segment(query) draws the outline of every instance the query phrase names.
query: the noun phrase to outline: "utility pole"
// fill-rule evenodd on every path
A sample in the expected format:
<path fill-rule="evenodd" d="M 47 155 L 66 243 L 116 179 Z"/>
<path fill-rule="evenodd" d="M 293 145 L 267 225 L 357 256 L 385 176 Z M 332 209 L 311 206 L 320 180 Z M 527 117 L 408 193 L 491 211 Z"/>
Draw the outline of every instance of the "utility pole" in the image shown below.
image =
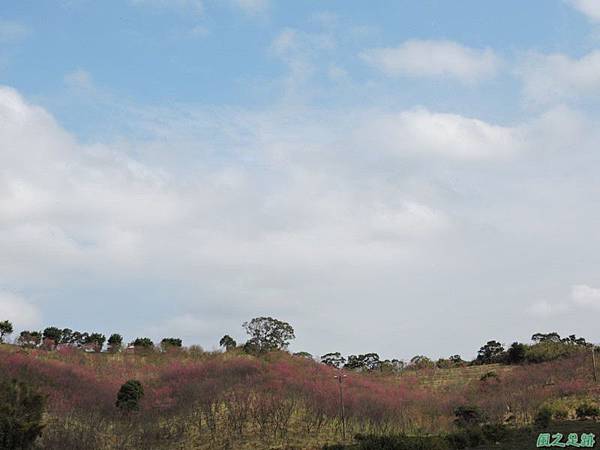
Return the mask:
<path fill-rule="evenodd" d="M 593 372 L 593 379 L 596 384 L 597 381 L 596 362 L 595 357 L 595 346 L 593 343 L 591 349 L 592 350 L 592 354 Z"/>
<path fill-rule="evenodd" d="M 336 376 L 334 376 L 338 381 L 339 388 L 340 408 L 340 412 L 342 424 L 342 441 L 345 442 L 346 427 L 345 420 L 345 412 L 343 394 L 343 379 L 347 377 L 340 370 Z"/>

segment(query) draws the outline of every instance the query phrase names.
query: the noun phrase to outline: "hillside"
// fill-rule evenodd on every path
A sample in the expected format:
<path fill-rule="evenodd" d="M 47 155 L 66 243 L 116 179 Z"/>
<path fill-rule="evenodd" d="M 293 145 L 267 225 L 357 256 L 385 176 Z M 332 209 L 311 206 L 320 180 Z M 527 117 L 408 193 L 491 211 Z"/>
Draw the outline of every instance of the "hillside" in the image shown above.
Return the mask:
<path fill-rule="evenodd" d="M 43 449 L 173 449 L 314 449 L 342 441 L 339 388 L 335 369 L 306 358 L 293 356 L 285 352 L 273 352 L 260 357 L 251 356 L 236 350 L 228 352 L 203 352 L 197 349 L 141 354 L 86 353 L 75 349 L 49 351 L 0 345 L 0 379 L 18 378 L 36 387 L 49 397 L 44 429 L 40 443 Z M 415 435 L 447 433 L 454 430 L 455 408 L 472 404 L 480 409 L 490 423 L 506 423 L 516 427 L 530 424 L 543 404 L 564 412 L 562 419 L 574 419 L 577 405 L 595 399 L 595 386 L 591 376 L 589 353 L 581 352 L 569 357 L 546 363 L 508 366 L 495 364 L 445 369 L 405 370 L 402 375 L 345 371 L 343 390 L 347 440 L 358 433 L 384 435 L 398 433 Z M 124 414 L 115 407 L 118 389 L 129 379 L 140 380 L 145 392 L 137 412 Z M 489 371 L 498 375 L 480 379 Z"/>

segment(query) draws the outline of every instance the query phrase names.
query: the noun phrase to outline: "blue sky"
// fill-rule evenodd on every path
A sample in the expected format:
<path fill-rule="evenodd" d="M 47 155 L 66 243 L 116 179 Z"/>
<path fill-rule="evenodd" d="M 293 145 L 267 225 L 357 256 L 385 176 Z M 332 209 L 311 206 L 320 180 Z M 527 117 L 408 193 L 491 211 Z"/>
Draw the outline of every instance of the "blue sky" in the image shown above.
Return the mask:
<path fill-rule="evenodd" d="M 362 2 L 358 1 L 186 0 L 42 1 L 24 0 L 0 6 L 0 312 L 22 329 L 53 325 L 158 339 L 171 334 L 212 349 L 225 332 L 243 340 L 242 322 L 257 315 L 272 315 L 294 324 L 298 338 L 292 349 L 314 353 L 375 351 L 389 357 L 472 355 L 485 340 L 526 340 L 536 331 L 555 331 L 600 340 L 593 316 L 600 310 L 599 246 L 596 240 L 600 135 L 596 128 L 600 87 L 600 2 L 588 0 Z"/>

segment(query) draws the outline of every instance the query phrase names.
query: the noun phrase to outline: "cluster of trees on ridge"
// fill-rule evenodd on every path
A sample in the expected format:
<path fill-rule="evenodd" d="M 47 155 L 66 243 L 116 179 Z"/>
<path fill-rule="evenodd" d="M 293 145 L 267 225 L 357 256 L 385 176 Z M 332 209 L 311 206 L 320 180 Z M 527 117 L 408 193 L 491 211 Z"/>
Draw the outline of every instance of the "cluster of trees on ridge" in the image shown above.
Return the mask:
<path fill-rule="evenodd" d="M 454 355 L 447 358 L 441 358 L 436 361 L 422 355 L 418 355 L 412 358 L 408 364 L 396 359 L 381 361 L 377 353 L 371 353 L 356 355 L 349 355 L 346 359 L 338 352 L 325 354 L 321 358 L 322 363 L 338 368 L 368 371 L 399 371 L 405 369 L 442 368 L 462 367 L 469 365 L 496 364 L 494 363 L 507 364 L 538 363 L 553 360 L 593 346 L 583 338 L 572 335 L 562 339 L 556 331 L 549 333 L 535 333 L 532 337 L 533 344 L 527 344 L 515 342 L 506 350 L 500 342 L 493 340 L 489 341 L 479 349 L 477 356 L 473 361 L 464 361 L 460 355 Z"/>
<path fill-rule="evenodd" d="M 563 338 L 556 332 L 536 333 L 531 337 L 533 344 L 515 342 L 507 349 L 499 342 L 495 340 L 489 341 L 480 348 L 476 358 L 470 361 L 463 360 L 460 355 L 455 355 L 435 361 L 423 355 L 417 355 L 408 362 L 396 359 L 381 360 L 377 353 L 372 353 L 344 356 L 339 352 L 333 352 L 322 355 L 319 359 L 321 363 L 335 368 L 362 371 L 398 372 L 406 369 L 447 368 L 496 363 L 507 364 L 536 363 L 553 360 L 593 346 L 583 338 L 573 335 Z M 39 348 L 50 350 L 64 347 L 77 348 L 92 352 L 102 352 L 106 343 L 106 351 L 114 354 L 123 350 L 123 337 L 117 333 L 111 334 L 107 340 L 104 334 L 74 331 L 68 328 L 47 327 L 42 331 L 22 331 L 14 343 L 25 348 Z M 227 351 L 239 351 L 251 354 L 262 354 L 279 350 L 287 350 L 289 344 L 295 337 L 294 329 L 289 323 L 270 317 L 257 317 L 242 325 L 250 337 L 245 343 L 240 345 L 229 335 L 224 335 L 218 344 Z M 163 338 L 157 346 L 149 337 L 138 337 L 126 347 L 137 352 L 168 351 L 182 348 L 182 339 L 171 337 Z M 0 322 L 0 344 L 14 331 L 11 323 L 6 320 Z M 294 356 L 314 358 L 309 352 L 296 352 Z"/>

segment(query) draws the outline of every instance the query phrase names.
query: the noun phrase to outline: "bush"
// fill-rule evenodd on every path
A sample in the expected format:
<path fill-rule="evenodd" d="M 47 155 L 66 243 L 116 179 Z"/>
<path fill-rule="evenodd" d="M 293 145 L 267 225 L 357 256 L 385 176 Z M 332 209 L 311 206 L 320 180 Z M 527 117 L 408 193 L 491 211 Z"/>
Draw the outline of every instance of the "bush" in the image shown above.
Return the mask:
<path fill-rule="evenodd" d="M 464 449 L 469 445 L 469 440 L 465 432 L 459 431 L 460 432 L 451 433 L 446 436 L 446 440 L 450 448 L 459 450 Z"/>
<path fill-rule="evenodd" d="M 542 406 L 538 411 L 534 419 L 534 424 L 539 428 L 544 428 L 548 427 L 552 419 L 552 410 L 547 406 Z"/>
<path fill-rule="evenodd" d="M 553 415 L 555 419 L 560 420 L 564 420 L 568 418 L 569 416 L 569 410 L 565 407 L 558 407 L 554 409 L 554 411 Z"/>
<path fill-rule="evenodd" d="M 569 345 L 562 342 L 558 342 L 544 341 L 527 347 L 525 355 L 526 361 L 532 363 L 539 363 L 551 361 L 561 358 L 567 357 L 583 350 L 584 347 Z"/>
<path fill-rule="evenodd" d="M 476 447 L 485 443 L 485 438 L 481 428 L 479 427 L 470 427 L 461 431 L 465 434 L 468 445 L 468 447 Z"/>
<path fill-rule="evenodd" d="M 0 382 L 0 448 L 8 450 L 21 450 L 31 448 L 36 439 L 40 436 L 43 429 L 42 419 L 45 403 L 45 398 L 31 387 L 25 383 L 14 380 L 10 382 L 6 381 Z"/>
<path fill-rule="evenodd" d="M 577 418 L 581 419 L 590 418 L 595 418 L 600 415 L 600 411 L 597 406 L 589 403 L 583 403 L 576 407 L 576 412 Z"/>
<path fill-rule="evenodd" d="M 455 416 L 455 423 L 458 427 L 462 428 L 466 428 L 481 424 L 485 421 L 485 416 L 480 410 L 477 406 L 467 405 L 458 407 L 454 410 Z"/>
<path fill-rule="evenodd" d="M 116 407 L 125 412 L 135 411 L 139 409 L 139 402 L 144 394 L 143 387 L 139 381 L 135 380 L 130 380 L 122 385 L 117 395 Z"/>
<path fill-rule="evenodd" d="M 451 449 L 461 449 L 477 447 L 486 443 L 495 444 L 503 441 L 508 437 L 509 431 L 503 424 L 486 424 L 481 427 L 477 426 L 472 426 L 453 433 L 448 434 L 445 438 L 448 444 Z"/>
<path fill-rule="evenodd" d="M 480 377 L 480 381 L 485 382 L 494 380 L 494 381 L 498 382 L 500 381 L 498 376 L 496 372 L 494 371 L 488 371 Z"/>
<path fill-rule="evenodd" d="M 106 435 L 101 435 L 107 424 L 98 416 L 91 414 L 66 414 L 62 417 L 49 417 L 43 434 L 36 447 L 45 450 L 88 450 L 105 448 Z"/>
<path fill-rule="evenodd" d="M 507 427 L 502 424 L 485 424 L 482 428 L 482 432 L 484 437 L 488 442 L 492 443 L 501 442 L 507 438 L 509 433 Z"/>

